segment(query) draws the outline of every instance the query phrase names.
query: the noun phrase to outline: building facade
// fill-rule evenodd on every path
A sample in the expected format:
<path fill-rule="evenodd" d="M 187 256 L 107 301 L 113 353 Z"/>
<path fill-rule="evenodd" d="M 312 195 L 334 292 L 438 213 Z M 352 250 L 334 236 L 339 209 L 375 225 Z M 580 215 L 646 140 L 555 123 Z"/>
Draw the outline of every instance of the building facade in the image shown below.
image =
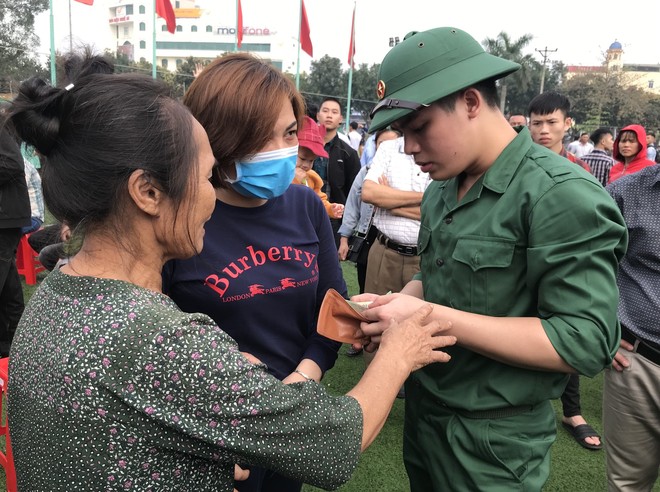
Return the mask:
<path fill-rule="evenodd" d="M 224 53 L 236 51 L 236 23 L 235 2 L 223 1 L 209 2 L 206 8 L 201 8 L 192 0 L 178 0 L 171 2 L 175 8 L 176 22 L 176 33 L 169 33 L 164 19 L 156 17 L 155 39 L 157 64 L 159 68 L 174 71 L 190 56 L 204 61 L 211 60 Z M 113 42 L 119 52 L 136 62 L 153 60 L 154 30 L 153 0 L 118 0 L 109 6 L 108 22 Z M 266 25 L 254 25 L 244 22 L 242 45 L 239 51 L 247 51 L 267 60 L 282 71 L 295 71 L 297 59 L 297 39 L 280 35 L 273 27 Z"/>
<path fill-rule="evenodd" d="M 600 73 L 623 72 L 625 75 L 625 83 L 629 84 L 654 94 L 660 96 L 660 64 L 625 64 L 623 60 L 624 51 L 621 43 L 616 41 L 610 45 L 606 53 L 605 61 L 602 65 L 596 66 L 567 66 L 567 79 L 580 75 L 595 73 Z"/>

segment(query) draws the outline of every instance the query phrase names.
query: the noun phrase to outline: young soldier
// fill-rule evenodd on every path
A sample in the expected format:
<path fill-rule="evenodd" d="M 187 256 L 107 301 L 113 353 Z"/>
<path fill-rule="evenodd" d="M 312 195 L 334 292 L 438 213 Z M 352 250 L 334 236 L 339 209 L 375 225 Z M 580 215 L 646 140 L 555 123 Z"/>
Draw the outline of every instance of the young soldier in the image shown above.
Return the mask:
<path fill-rule="evenodd" d="M 391 124 L 404 132 L 405 150 L 432 179 L 422 202 L 420 235 L 421 272 L 398 294 L 357 296 L 356 300 L 374 302 L 363 314 L 374 322 L 361 325 L 365 335 L 372 337 L 371 350 L 392 319 L 401 319 L 425 302 L 433 303 L 432 317 L 452 322 L 447 332 L 458 337 L 458 345 L 449 350 L 453 359 L 446 365 L 435 364 L 414 373 L 406 382 L 406 412 L 403 453 L 412 491 L 469 490 L 541 490 L 549 475 L 549 449 L 555 438 L 555 417 L 549 400 L 560 397 L 570 373 L 577 372 L 593 377 L 611 362 L 619 343 L 616 276 L 618 261 L 624 253 L 628 235 L 621 214 L 599 182 L 551 151 L 533 144 L 526 127 L 516 133 L 499 110 L 495 80 L 518 70 L 518 64 L 485 53 L 479 42 L 461 30 L 449 27 L 408 34 L 403 42 L 392 49 L 382 62 L 377 92 L 381 100 L 373 110 L 371 132 Z M 593 296 L 593 285 L 599 285 L 598 296 Z"/>

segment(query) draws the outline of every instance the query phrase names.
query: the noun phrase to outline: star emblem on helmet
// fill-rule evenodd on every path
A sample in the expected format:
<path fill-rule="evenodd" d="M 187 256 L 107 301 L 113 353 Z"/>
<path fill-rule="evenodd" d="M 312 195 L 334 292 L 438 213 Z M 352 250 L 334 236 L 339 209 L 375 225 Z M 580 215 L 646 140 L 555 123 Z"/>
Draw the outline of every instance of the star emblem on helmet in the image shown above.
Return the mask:
<path fill-rule="evenodd" d="M 385 95 L 386 87 L 385 83 L 383 80 L 379 80 L 377 86 L 376 90 L 376 94 L 379 100 L 383 99 Z"/>

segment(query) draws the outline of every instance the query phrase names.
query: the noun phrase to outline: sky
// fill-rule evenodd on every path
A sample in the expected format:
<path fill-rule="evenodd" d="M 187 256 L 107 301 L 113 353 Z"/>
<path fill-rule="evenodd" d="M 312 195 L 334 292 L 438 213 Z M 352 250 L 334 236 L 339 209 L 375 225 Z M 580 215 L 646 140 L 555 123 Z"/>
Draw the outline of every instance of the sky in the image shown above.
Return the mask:
<path fill-rule="evenodd" d="M 514 40 L 527 33 L 534 36 L 526 52 L 534 54 L 539 61 L 543 59 L 536 50 L 558 50 L 548 54 L 549 61 L 562 61 L 568 65 L 598 65 L 602 63 L 605 50 L 617 39 L 624 47 L 623 63 L 660 64 L 660 38 L 657 27 L 660 16 L 660 0 L 640 0 L 630 7 L 620 3 L 559 0 L 545 2 L 498 0 L 445 1 L 439 0 L 407 0 L 400 2 L 385 0 L 356 0 L 356 63 L 380 63 L 389 49 L 389 38 L 397 36 L 401 39 L 410 31 L 420 31 L 443 26 L 450 26 L 462 29 L 481 42 L 486 38 L 494 38 L 503 30 Z M 326 54 L 340 59 L 347 68 L 353 0 L 304 0 L 310 26 L 315 60 Z M 299 0 L 241 0 L 245 26 L 268 27 L 282 34 L 289 32 L 293 40 L 297 35 Z M 72 1 L 72 26 L 74 45 L 81 43 L 93 45 L 101 51 L 108 45 L 108 6 L 119 4 L 120 0 L 96 0 L 93 7 Z M 69 19 L 68 0 L 54 0 L 55 44 L 60 51 L 69 51 Z M 236 0 L 196 0 L 202 9 L 213 3 L 218 14 L 217 23 L 221 25 L 235 25 Z M 47 12 L 37 16 L 35 27 L 41 41 L 40 52 L 45 56 L 49 50 L 49 16 Z M 307 67 L 312 59 L 302 52 L 301 68 Z M 150 4 L 152 0 L 123 0 L 123 3 Z"/>

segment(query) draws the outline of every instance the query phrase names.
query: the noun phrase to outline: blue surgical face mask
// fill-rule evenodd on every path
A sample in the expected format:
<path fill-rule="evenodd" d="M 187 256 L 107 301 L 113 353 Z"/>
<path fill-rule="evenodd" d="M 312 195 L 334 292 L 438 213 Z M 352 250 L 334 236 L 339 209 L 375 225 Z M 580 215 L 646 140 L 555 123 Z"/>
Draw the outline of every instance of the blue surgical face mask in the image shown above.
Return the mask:
<path fill-rule="evenodd" d="M 235 161 L 236 179 L 227 178 L 227 182 L 231 184 L 232 188 L 243 196 L 263 199 L 267 200 L 281 195 L 287 190 L 294 178 L 298 152 L 298 146 L 258 153 L 248 160 Z"/>

